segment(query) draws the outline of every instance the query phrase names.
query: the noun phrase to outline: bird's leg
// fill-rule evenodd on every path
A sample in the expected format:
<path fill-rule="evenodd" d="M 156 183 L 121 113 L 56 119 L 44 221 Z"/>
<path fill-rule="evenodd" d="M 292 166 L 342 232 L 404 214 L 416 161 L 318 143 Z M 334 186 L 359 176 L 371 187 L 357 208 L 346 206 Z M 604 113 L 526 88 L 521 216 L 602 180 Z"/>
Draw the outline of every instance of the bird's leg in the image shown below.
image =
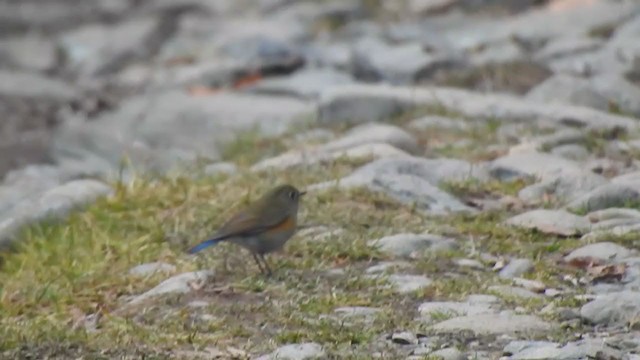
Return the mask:
<path fill-rule="evenodd" d="M 258 256 L 262 261 L 264 265 L 266 270 L 267 270 L 267 276 L 271 276 L 272 275 L 272 271 L 266 259 L 263 254 L 259 254 Z"/>
<path fill-rule="evenodd" d="M 264 274 L 265 272 L 265 271 L 262 264 L 261 263 L 258 255 L 257 254 L 252 252 L 252 255 L 254 259 L 260 270 L 260 272 Z"/>

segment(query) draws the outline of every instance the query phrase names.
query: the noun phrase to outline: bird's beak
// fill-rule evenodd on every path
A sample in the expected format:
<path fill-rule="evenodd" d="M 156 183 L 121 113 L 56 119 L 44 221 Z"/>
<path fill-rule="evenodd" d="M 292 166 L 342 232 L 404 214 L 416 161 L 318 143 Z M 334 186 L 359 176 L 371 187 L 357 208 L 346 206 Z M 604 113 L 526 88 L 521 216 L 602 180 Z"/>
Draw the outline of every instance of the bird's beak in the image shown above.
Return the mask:
<path fill-rule="evenodd" d="M 307 192 L 308 191 L 302 191 L 298 194 L 301 196 L 305 195 Z"/>

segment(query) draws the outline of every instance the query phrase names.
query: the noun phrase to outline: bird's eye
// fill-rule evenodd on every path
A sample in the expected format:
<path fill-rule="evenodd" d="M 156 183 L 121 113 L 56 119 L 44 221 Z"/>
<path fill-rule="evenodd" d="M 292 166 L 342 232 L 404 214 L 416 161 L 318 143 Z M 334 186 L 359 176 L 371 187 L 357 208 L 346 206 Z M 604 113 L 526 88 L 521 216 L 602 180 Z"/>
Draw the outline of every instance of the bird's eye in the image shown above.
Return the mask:
<path fill-rule="evenodd" d="M 290 193 L 289 191 L 289 195 L 288 193 L 290 199 L 295 200 L 297 197 L 297 193 L 295 191 L 291 191 Z"/>

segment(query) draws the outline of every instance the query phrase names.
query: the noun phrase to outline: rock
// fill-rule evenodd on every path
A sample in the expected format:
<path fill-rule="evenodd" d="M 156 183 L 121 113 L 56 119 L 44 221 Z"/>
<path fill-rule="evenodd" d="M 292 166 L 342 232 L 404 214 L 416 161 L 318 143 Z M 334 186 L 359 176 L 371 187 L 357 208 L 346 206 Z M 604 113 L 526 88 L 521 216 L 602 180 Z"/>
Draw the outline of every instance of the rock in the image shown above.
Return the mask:
<path fill-rule="evenodd" d="M 128 62 L 135 59 L 139 59 L 155 50 L 152 46 L 158 46 L 162 37 L 167 36 L 160 28 L 160 23 L 156 18 L 136 18 L 117 24 L 108 25 L 96 24 L 86 25 L 63 34 L 60 40 L 60 45 L 72 68 L 82 74 L 91 75 L 107 74 L 120 69 Z"/>
<path fill-rule="evenodd" d="M 582 235 L 590 230 L 590 223 L 586 218 L 569 213 L 563 210 L 555 210 L 537 209 L 513 217 L 507 220 L 506 224 L 522 228 L 535 229 L 544 233 L 566 236 Z"/>
<path fill-rule="evenodd" d="M 142 277 L 152 275 L 159 272 L 168 273 L 174 272 L 177 268 L 173 265 L 161 262 L 154 262 L 138 265 L 130 269 L 129 272 L 130 275 L 138 276 Z"/>
<path fill-rule="evenodd" d="M 421 290 L 431 285 L 433 281 L 425 276 L 417 275 L 402 275 L 395 274 L 388 276 L 388 280 L 393 286 L 396 292 L 402 294 L 406 294 Z"/>
<path fill-rule="evenodd" d="M 280 135 L 312 110 L 308 103 L 292 99 L 231 93 L 223 93 L 205 97 L 191 96 L 180 91 L 163 91 L 158 93 L 140 95 L 124 102 L 116 111 L 107 113 L 90 122 L 78 122 L 68 121 L 60 127 L 54 139 L 53 156 L 60 164 L 75 163 L 85 171 L 92 171 L 96 175 L 111 177 L 119 173 L 123 157 L 127 157 L 138 172 L 153 172 L 166 173 L 201 157 L 210 161 L 218 159 L 222 147 L 233 141 L 241 131 L 256 131 L 265 136 Z"/>
<path fill-rule="evenodd" d="M 585 143 L 587 140 L 587 135 L 582 131 L 570 128 L 566 128 L 564 129 L 560 129 L 548 135 L 541 136 L 534 138 L 533 142 L 537 144 L 539 149 L 550 149 L 558 146 L 570 144 L 576 144 Z"/>
<path fill-rule="evenodd" d="M 411 154 L 416 154 L 420 152 L 420 147 L 415 137 L 406 131 L 396 126 L 383 124 L 369 123 L 357 126 L 348 131 L 343 137 L 325 144 L 322 149 L 330 151 L 342 150 L 352 148 L 359 145 L 377 143 L 385 143 Z"/>
<path fill-rule="evenodd" d="M 386 176 L 373 179 L 372 183 L 368 187 L 374 191 L 381 191 L 398 201 L 405 204 L 414 204 L 418 209 L 431 214 L 446 214 L 458 212 L 472 212 L 475 210 L 464 204 L 454 197 L 428 182 L 418 177 L 409 175 L 396 175 L 394 176 Z"/>
<path fill-rule="evenodd" d="M 432 115 L 427 116 L 423 117 L 412 120 L 407 125 L 408 128 L 418 131 L 424 131 L 432 129 L 436 129 L 459 130 L 461 131 L 469 129 L 471 127 L 464 120 Z"/>
<path fill-rule="evenodd" d="M 311 166 L 320 163 L 330 163 L 342 159 L 358 160 L 371 158 L 376 159 L 401 157 L 410 155 L 403 151 L 385 143 L 372 143 L 368 144 L 357 145 L 351 148 L 345 150 L 325 151 L 323 147 L 309 150 L 296 150 L 282 154 L 272 158 L 265 159 L 255 164 L 251 168 L 252 171 L 263 171 L 277 169 L 285 169 L 300 166 Z"/>
<path fill-rule="evenodd" d="M 547 61 L 568 56 L 569 55 L 573 55 L 590 52 L 597 50 L 604 45 L 604 41 L 597 38 L 580 35 L 578 36 L 564 36 L 556 39 L 552 39 L 536 53 L 535 57 L 540 60 Z"/>
<path fill-rule="evenodd" d="M 413 333 L 409 332 L 401 332 L 399 333 L 394 333 L 391 335 L 391 339 L 393 343 L 404 345 L 414 345 L 418 344 L 418 338 Z"/>
<path fill-rule="evenodd" d="M 399 269 L 409 268 L 411 265 L 407 262 L 402 262 L 397 261 L 393 262 L 384 262 L 371 266 L 364 271 L 368 274 L 375 274 L 384 273 L 392 270 Z"/>
<path fill-rule="evenodd" d="M 640 116 L 640 87 L 637 86 L 628 81 L 625 77 L 618 75 L 605 74 L 592 78 L 592 87 L 606 98 L 608 102 L 621 111 L 625 113 L 632 114 L 636 116 Z"/>
<path fill-rule="evenodd" d="M 601 325 L 620 325 L 624 324 L 640 315 L 640 292 L 632 291 L 623 291 L 614 293 L 599 295 L 592 301 L 582 306 L 580 313 L 584 319 L 594 324 Z"/>
<path fill-rule="evenodd" d="M 437 70 L 453 66 L 456 62 L 446 57 L 430 54 L 424 51 L 422 45 L 416 44 L 389 45 L 376 38 L 369 37 L 359 41 L 354 45 L 352 61 L 352 66 L 357 77 L 367 80 L 381 80 L 394 84 L 409 84 L 413 83 L 423 76 L 431 74 Z"/>
<path fill-rule="evenodd" d="M 637 219 L 628 219 L 621 218 L 617 219 L 612 219 L 598 222 L 592 225 L 592 232 L 600 232 L 608 230 L 617 228 L 623 226 L 632 226 L 640 224 L 640 221 Z"/>
<path fill-rule="evenodd" d="M 513 341 L 506 346 L 503 351 L 506 354 L 510 355 L 509 359 L 528 359 L 578 359 L 595 358 L 622 359 L 622 353 L 606 344 L 603 339 L 587 339 L 579 341 L 571 342 L 562 347 L 559 344 L 545 341 Z"/>
<path fill-rule="evenodd" d="M 433 325 L 432 329 L 439 333 L 449 333 L 456 334 L 462 331 L 471 331 L 478 335 L 501 335 L 506 334 L 510 335 L 521 334 L 545 334 L 556 328 L 555 324 L 543 320 L 535 316 L 527 315 L 495 314 L 478 314 L 452 318 Z"/>
<path fill-rule="evenodd" d="M 37 100 L 49 100 L 59 102 L 69 102 L 75 99 L 78 95 L 76 89 L 70 85 L 60 80 L 45 76 L 26 72 L 0 70 L 0 96 L 23 98 Z"/>
<path fill-rule="evenodd" d="M 344 317 L 368 317 L 373 316 L 380 312 L 380 308 L 376 308 L 366 307 L 357 306 L 355 307 L 342 307 L 334 309 L 334 313 Z"/>
<path fill-rule="evenodd" d="M 497 294 L 502 297 L 510 298 L 529 299 L 542 299 L 543 296 L 535 293 L 526 289 L 510 286 L 497 285 L 493 286 L 489 286 L 488 290 Z"/>
<path fill-rule="evenodd" d="M 547 199 L 555 198 L 563 202 L 579 197 L 608 182 L 603 176 L 597 175 L 585 170 L 581 170 L 564 171 L 560 174 L 545 175 L 540 183 L 533 184 L 524 188 L 519 192 L 518 197 L 526 203 L 535 204 L 543 202 Z"/>
<path fill-rule="evenodd" d="M 296 134 L 291 142 L 294 146 L 307 146 L 311 144 L 315 145 L 328 142 L 335 137 L 333 132 L 331 130 L 320 128 L 313 129 Z"/>
<path fill-rule="evenodd" d="M 211 271 L 198 271 L 196 272 L 192 272 L 180 274 L 172 277 L 162 282 L 150 290 L 142 294 L 135 297 L 128 302 L 127 306 L 139 304 L 157 296 L 174 293 L 188 293 L 194 290 L 198 285 L 197 283 L 202 284 L 215 274 Z"/>
<path fill-rule="evenodd" d="M 483 166 L 477 166 L 461 160 L 444 158 L 438 159 L 427 159 L 416 157 L 406 157 L 399 159 L 384 159 L 373 162 L 358 169 L 354 173 L 354 177 L 363 178 L 387 174 L 414 175 L 423 179 L 434 185 L 439 185 L 445 182 L 461 182 L 471 180 L 485 181 L 489 178 Z"/>
<path fill-rule="evenodd" d="M 411 13 L 427 14 L 440 12 L 446 9 L 455 4 L 456 0 L 411 0 L 408 2 L 408 6 Z"/>
<path fill-rule="evenodd" d="M 498 299 L 494 302 L 479 302 L 468 298 L 466 302 L 427 302 L 420 305 L 418 309 L 419 313 L 428 321 L 438 320 L 441 316 L 454 317 L 470 315 L 487 314 L 497 313 L 499 308 Z"/>
<path fill-rule="evenodd" d="M 499 298 L 493 295 L 481 294 L 473 294 L 468 296 L 466 302 L 470 304 L 498 304 L 501 302 Z"/>
<path fill-rule="evenodd" d="M 503 181 L 525 176 L 530 176 L 543 178 L 552 175 L 561 175 L 568 172 L 580 172 L 580 165 L 575 162 L 548 154 L 532 152 L 520 153 L 503 156 L 493 161 L 490 166 L 490 170 L 491 175 Z"/>
<path fill-rule="evenodd" d="M 598 242 L 600 243 L 589 244 L 574 250 L 563 259 L 566 261 L 570 261 L 577 258 L 587 257 L 599 259 L 607 261 L 612 260 L 619 260 L 627 258 L 632 255 L 632 251 L 620 245 L 610 242 Z"/>
<path fill-rule="evenodd" d="M 544 292 L 547 288 L 545 284 L 539 281 L 522 278 L 517 278 L 517 277 L 512 279 L 513 283 L 518 286 L 524 288 L 533 292 L 538 293 Z"/>
<path fill-rule="evenodd" d="M 584 211 L 589 212 L 614 207 L 622 207 L 635 201 L 640 200 L 640 193 L 638 190 L 626 185 L 620 184 L 610 183 L 598 187 L 586 194 L 575 199 L 565 207 L 573 211 Z"/>
<path fill-rule="evenodd" d="M 325 189 L 334 186 L 347 188 L 364 186 L 373 191 L 382 191 L 398 201 L 415 205 L 420 209 L 428 213 L 439 214 L 462 211 L 473 211 L 473 209 L 463 204 L 452 196 L 432 185 L 445 181 L 452 181 L 468 179 L 473 177 L 484 178 L 482 168 L 475 168 L 470 164 L 460 160 L 442 159 L 431 160 L 412 157 L 380 159 L 358 169 L 350 175 L 338 181 L 333 181 L 312 185 L 309 190 Z"/>
<path fill-rule="evenodd" d="M 465 360 L 468 358 L 462 354 L 457 348 L 451 347 L 450 348 L 446 348 L 435 351 L 429 354 L 430 357 L 445 360 Z"/>
<path fill-rule="evenodd" d="M 153 90 L 168 90 L 183 87 L 201 86 L 222 85 L 231 84 L 237 80 L 238 74 L 246 70 L 246 65 L 226 59 L 208 59 L 201 61 L 188 64 L 184 64 L 168 67 L 160 67 L 149 64 L 143 64 L 135 63 L 126 67 L 115 76 L 117 82 L 123 86 L 134 87 L 146 87 Z"/>
<path fill-rule="evenodd" d="M 341 158 L 358 159 L 372 157 L 376 159 L 390 157 L 398 157 L 407 155 L 406 151 L 415 153 L 419 151 L 417 140 L 407 132 L 395 126 L 379 124 L 363 124 L 352 129 L 340 138 L 308 150 L 294 150 L 269 159 L 262 160 L 253 166 L 251 170 L 258 171 L 276 168 L 280 169 L 303 165 L 310 165 L 322 162 L 334 161 Z"/>
<path fill-rule="evenodd" d="M 592 222 L 597 223 L 601 221 L 623 219 L 640 220 L 640 211 L 635 209 L 621 208 L 609 208 L 607 209 L 594 211 L 587 214 L 587 218 Z"/>
<path fill-rule="evenodd" d="M 269 355 L 262 356 L 256 359 L 258 360 L 299 360 L 323 358 L 326 357 L 325 353 L 321 345 L 316 343 L 303 343 L 301 344 L 291 344 L 279 347 L 279 348 Z"/>
<path fill-rule="evenodd" d="M 0 41 L 0 63 L 5 61 L 15 67 L 21 68 L 25 70 L 38 71 L 45 71 L 50 70 L 57 64 L 57 50 L 53 42 L 49 39 L 43 36 L 35 35 L 26 35 L 28 36 L 15 37 L 6 39 Z"/>
<path fill-rule="evenodd" d="M 557 124 L 568 123 L 599 130 L 612 129 L 633 129 L 638 126 L 633 119 L 609 114 L 588 108 L 554 104 L 542 106 L 536 102 L 532 102 L 507 95 L 481 94 L 468 91 L 448 88 L 430 87 L 417 89 L 412 87 L 396 87 L 385 85 L 366 85 L 360 84 L 335 87 L 322 93 L 320 97 L 320 112 L 318 122 L 324 124 L 347 123 L 356 123 L 386 120 L 394 116 L 411 110 L 417 107 L 437 106 L 456 111 L 463 116 L 476 119 L 507 119 L 512 122 L 533 121 L 542 118 Z"/>
<path fill-rule="evenodd" d="M 398 234 L 381 238 L 370 242 L 369 245 L 378 249 L 390 255 L 400 257 L 408 257 L 417 252 L 433 252 L 453 250 L 457 247 L 455 240 L 430 234 L 416 234 L 407 233 L 403 234 Z"/>
<path fill-rule="evenodd" d="M 489 44 L 478 52 L 470 54 L 472 56 L 470 61 L 473 66 L 478 67 L 497 64 L 514 63 L 523 60 L 524 57 L 524 53 L 520 45 L 510 39 L 509 40 L 497 42 L 498 43 Z"/>
<path fill-rule="evenodd" d="M 69 213 L 75 209 L 80 208 L 94 202 L 97 198 L 111 194 L 113 191 L 111 187 L 101 182 L 94 180 L 74 180 L 53 188 L 45 192 L 39 197 L 25 200 L 16 205 L 8 215 L 4 219 L 0 219 L 0 249 L 11 245 L 17 232 L 24 226 L 45 220 L 60 220 L 66 217 Z"/>
<path fill-rule="evenodd" d="M 467 259 L 463 258 L 461 259 L 455 259 L 454 262 L 457 266 L 464 268 L 479 269 L 484 269 L 484 266 L 485 267 L 483 263 L 477 260 L 473 259 Z"/>
<path fill-rule="evenodd" d="M 568 75 L 562 74 L 558 74 L 549 78 L 529 91 L 526 96 L 527 99 L 544 103 L 562 103 L 589 107 L 606 111 L 609 107 L 609 99 L 593 88 L 589 80 Z"/>
<path fill-rule="evenodd" d="M 519 354 L 526 353 L 530 353 L 534 350 L 539 351 L 546 348 L 553 349 L 559 348 L 559 344 L 557 343 L 546 341 L 534 341 L 520 340 L 516 340 L 508 343 L 503 349 L 503 353 L 507 355 L 511 355 L 522 356 Z M 531 359 L 538 359 L 536 357 Z"/>
<path fill-rule="evenodd" d="M 556 343 L 541 341 L 515 341 L 508 344 L 503 351 L 506 354 L 511 355 L 508 359 L 528 359 L 557 359 L 558 354 L 560 354 L 559 345 Z M 513 343 L 519 343 L 516 345 Z"/>
<path fill-rule="evenodd" d="M 220 162 L 207 165 L 204 169 L 204 174 L 208 176 L 225 175 L 232 175 L 238 172 L 237 166 L 235 164 L 228 162 Z"/>
<path fill-rule="evenodd" d="M 575 144 L 566 144 L 568 145 L 563 145 L 556 147 L 551 150 L 551 155 L 559 156 L 570 160 L 577 161 L 585 161 L 589 156 L 589 152 L 584 146 Z"/>
<path fill-rule="evenodd" d="M 60 168 L 49 165 L 30 165 L 20 169 L 11 171 L 5 175 L 4 183 L 0 187 L 0 218 L 13 209 L 16 205 L 25 200 L 41 196 L 44 192 L 62 184 L 64 182 L 69 179 Z"/>
<path fill-rule="evenodd" d="M 349 74 L 327 68 L 321 68 L 319 69 L 308 69 L 296 72 L 292 75 L 284 77 L 276 77 L 268 78 L 260 82 L 250 89 L 250 91 L 264 94 L 293 96 L 305 98 L 317 98 L 324 91 L 333 86 L 345 85 L 354 83 L 353 79 Z"/>

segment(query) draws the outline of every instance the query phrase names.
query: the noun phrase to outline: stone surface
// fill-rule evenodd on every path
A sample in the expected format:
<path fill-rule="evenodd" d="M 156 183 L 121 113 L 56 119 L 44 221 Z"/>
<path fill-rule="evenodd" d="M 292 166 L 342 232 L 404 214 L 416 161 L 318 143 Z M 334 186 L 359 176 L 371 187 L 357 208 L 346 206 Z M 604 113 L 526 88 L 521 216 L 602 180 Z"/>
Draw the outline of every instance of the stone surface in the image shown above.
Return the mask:
<path fill-rule="evenodd" d="M 222 175 L 232 175 L 238 172 L 238 168 L 235 164 L 227 162 L 217 162 L 219 163 L 214 163 L 206 166 L 203 170 L 205 175 L 211 176 Z"/>
<path fill-rule="evenodd" d="M 608 345 L 605 339 L 586 339 L 584 340 L 570 342 L 563 346 L 556 343 L 540 341 L 514 341 L 508 344 L 504 349 L 504 353 L 509 354 L 509 359 L 570 359 L 602 358 L 613 359 L 623 359 L 623 353 L 620 351 Z"/>
<path fill-rule="evenodd" d="M 452 318 L 433 325 L 432 329 L 440 333 L 456 333 L 467 330 L 479 335 L 489 335 L 493 334 L 498 335 L 506 334 L 510 335 L 519 334 L 543 334 L 553 330 L 557 326 L 552 323 L 543 320 L 535 316 L 526 315 L 488 314 L 478 314 Z"/>
<path fill-rule="evenodd" d="M 570 202 L 566 207 L 571 210 L 576 211 L 587 211 L 587 212 L 615 207 L 621 207 L 639 200 L 640 198 L 640 192 L 636 189 L 627 185 L 621 184 L 609 183 L 598 187 L 588 193 L 577 198 Z"/>
<path fill-rule="evenodd" d="M 558 74 L 546 80 L 534 88 L 527 94 L 526 98 L 543 103 L 563 103 L 589 107 L 601 110 L 607 110 L 609 106 L 609 99 L 591 87 L 590 81 L 586 79 L 563 74 Z"/>
<path fill-rule="evenodd" d="M 439 116 L 428 115 L 428 116 L 423 117 L 412 120 L 407 125 L 408 128 L 419 131 L 424 131 L 432 129 L 464 130 L 470 128 L 470 125 L 464 121 L 460 119 L 451 118 L 447 117 Z"/>
<path fill-rule="evenodd" d="M 380 159 L 358 169 L 350 175 L 340 180 L 322 183 L 311 186 L 309 190 L 325 189 L 335 186 L 347 188 L 364 186 L 374 191 L 381 191 L 401 202 L 414 204 L 424 211 L 437 214 L 460 211 L 465 212 L 473 211 L 473 209 L 463 204 L 457 199 L 433 185 L 446 181 L 461 181 L 474 178 L 485 179 L 486 173 L 482 167 L 472 165 L 463 161 L 447 159 L 423 159 L 415 157 Z"/>
<path fill-rule="evenodd" d="M 26 72 L 0 70 L 0 95 L 5 96 L 32 99 L 50 100 L 60 102 L 68 102 L 74 100 L 79 94 L 73 86 L 60 80 L 45 76 Z"/>
<path fill-rule="evenodd" d="M 291 76 L 286 76 L 266 79 L 260 82 L 250 89 L 254 92 L 275 95 L 287 95 L 305 98 L 316 98 L 325 90 L 335 86 L 350 84 L 354 83 L 353 79 L 349 74 L 329 69 L 309 69 L 297 72 Z"/>
<path fill-rule="evenodd" d="M 374 143 L 384 143 L 409 153 L 415 154 L 420 152 L 420 148 L 417 139 L 410 133 L 396 126 L 383 124 L 369 123 L 371 124 L 363 124 L 352 128 L 342 137 L 323 145 L 322 149 L 329 151 L 342 150 L 352 148 L 359 145 Z"/>
<path fill-rule="evenodd" d="M 455 240 L 431 234 L 419 234 L 405 233 L 385 237 L 371 241 L 369 245 L 378 249 L 390 255 L 400 257 L 408 257 L 414 253 L 435 252 L 452 250 L 457 247 Z"/>
<path fill-rule="evenodd" d="M 454 317 L 470 315 L 487 314 L 497 313 L 500 305 L 493 302 L 478 302 L 468 298 L 466 302 L 429 302 L 423 303 L 419 306 L 418 310 L 425 320 L 430 321 L 438 320 L 437 319 L 442 316 L 447 317 Z"/>
<path fill-rule="evenodd" d="M 403 345 L 414 345 L 418 344 L 418 338 L 413 333 L 409 332 L 401 332 L 397 333 L 393 333 L 391 337 L 392 342 Z"/>
<path fill-rule="evenodd" d="M 549 121 L 559 123 L 567 122 L 596 129 L 608 129 L 617 128 L 632 129 L 638 127 L 631 118 L 609 114 L 588 108 L 554 104 L 543 106 L 536 102 L 531 102 L 507 95 L 483 95 L 473 92 L 448 88 L 422 88 L 396 87 L 385 85 L 352 85 L 333 88 L 322 93 L 320 99 L 320 112 L 318 122 L 323 123 L 356 123 L 385 120 L 419 106 L 432 106 L 448 108 L 470 118 L 497 119 L 508 119 L 512 121 L 525 121 L 543 118 Z"/>
<path fill-rule="evenodd" d="M 620 260 L 632 256 L 632 251 L 620 245 L 610 242 L 601 242 L 599 243 L 589 244 L 574 250 L 565 257 L 566 262 L 576 258 L 587 257 L 605 260 Z"/>
<path fill-rule="evenodd" d="M 322 346 L 316 343 L 302 343 L 300 344 L 292 344 L 281 346 L 269 355 L 262 356 L 256 359 L 263 360 L 297 360 L 314 359 L 323 358 L 326 356 Z"/>
<path fill-rule="evenodd" d="M 176 267 L 173 265 L 161 262 L 154 262 L 138 265 L 130 269 L 129 272 L 130 275 L 139 276 L 146 276 L 155 274 L 160 273 L 170 273 L 175 271 Z"/>
<path fill-rule="evenodd" d="M 35 35 L 31 35 L 8 38 L 0 41 L 0 63 L 5 62 L 13 66 L 27 70 L 40 71 L 44 71 L 51 70 L 56 65 L 58 61 L 56 53 L 56 48 L 52 40 L 44 36 Z"/>
<path fill-rule="evenodd" d="M 607 179 L 602 176 L 593 173 L 582 169 L 578 170 L 575 169 L 570 171 L 561 171 L 560 174 L 542 175 L 542 181 L 523 188 L 518 194 L 519 198 L 528 203 L 536 204 L 545 201 L 545 199 L 551 199 L 555 198 L 564 203 L 565 202 L 577 198 L 586 194 L 598 187 L 608 183 Z"/>
<path fill-rule="evenodd" d="M 532 270 L 533 268 L 533 261 L 529 259 L 523 258 L 515 259 L 510 260 L 508 264 L 503 268 L 499 271 L 499 276 L 503 278 L 512 278 L 520 276 Z"/>
<path fill-rule="evenodd" d="M 0 249 L 11 245 L 17 232 L 23 227 L 33 223 L 45 220 L 60 220 L 65 218 L 72 211 L 92 203 L 98 198 L 112 193 L 112 188 L 104 183 L 94 180 L 74 180 L 53 188 L 45 192 L 40 197 L 27 199 L 19 203 L 13 208 L 11 212 L 0 219 Z"/>
<path fill-rule="evenodd" d="M 284 169 L 302 166 L 310 166 L 337 161 L 341 159 L 357 160 L 390 158 L 408 156 L 405 152 L 385 143 L 366 143 L 343 150 L 329 151 L 322 147 L 309 150 L 295 150 L 281 154 L 275 157 L 262 160 L 251 167 L 252 171 L 260 171 Z"/>
<path fill-rule="evenodd" d="M 492 162 L 490 167 L 490 171 L 493 176 L 501 180 L 507 180 L 524 176 L 530 176 L 540 178 L 552 175 L 561 175 L 568 172 L 580 172 L 580 164 L 566 159 L 543 153 L 529 152 L 527 153 L 520 153 L 508 155 L 497 159 Z"/>
<path fill-rule="evenodd" d="M 537 209 L 513 217 L 507 220 L 506 224 L 518 227 L 533 229 L 546 233 L 567 236 L 581 235 L 589 231 L 590 227 L 590 223 L 586 218 L 569 213 L 563 210 L 553 210 Z"/>
<path fill-rule="evenodd" d="M 395 291 L 401 294 L 405 294 L 412 293 L 430 286 L 434 282 L 425 276 L 419 275 L 412 275 L 394 274 L 387 277 L 388 280 L 392 285 L 394 287 Z"/>
<path fill-rule="evenodd" d="M 120 68 L 127 58 L 136 58 L 155 49 L 147 49 L 150 45 L 154 44 L 153 37 L 161 34 L 159 22 L 153 18 L 141 18 L 130 20 L 122 24 L 106 25 L 90 25 L 68 32 L 61 37 L 60 44 L 72 68 L 84 74 L 96 74 L 109 73 Z"/>
<path fill-rule="evenodd" d="M 222 147 L 235 139 L 239 132 L 255 129 L 267 136 L 280 134 L 299 120 L 312 109 L 308 103 L 292 99 L 231 93 L 223 93 L 205 97 L 192 96 L 180 91 L 164 91 L 159 93 L 138 96 L 127 101 L 115 111 L 107 113 L 92 122 L 68 122 L 56 133 L 53 154 L 57 162 L 78 164 L 84 171 L 103 176 L 113 176 L 118 173 L 123 157 L 127 157 L 135 166 L 136 171 L 166 173 L 176 169 L 186 162 L 193 162 L 199 157 L 211 160 L 217 160 Z"/>
<path fill-rule="evenodd" d="M 380 309 L 376 308 L 368 307 L 361 307 L 342 307 L 334 309 L 334 313 L 344 317 L 366 317 L 373 316 L 380 312 Z"/>
<path fill-rule="evenodd" d="M 596 299 L 582 306 L 580 313 L 583 318 L 591 323 L 601 325 L 608 325 L 623 324 L 640 315 L 640 292 L 630 291 L 623 291 L 609 294 L 598 295 Z"/>
<path fill-rule="evenodd" d="M 135 297 L 128 302 L 127 306 L 139 304 L 158 296 L 174 293 L 188 293 L 194 290 L 197 286 L 201 286 L 201 284 L 206 282 L 214 273 L 211 271 L 199 271 L 195 272 L 192 272 L 180 274 L 163 281 L 155 287 L 142 294 Z"/>
<path fill-rule="evenodd" d="M 488 290 L 497 294 L 502 297 L 508 298 L 531 299 L 540 299 L 544 297 L 529 290 L 517 287 L 500 285 L 489 286 Z"/>
<path fill-rule="evenodd" d="M 589 156 L 589 152 L 584 146 L 575 144 L 566 144 L 568 145 L 563 145 L 555 147 L 551 150 L 551 154 L 575 161 L 583 161 L 587 160 Z"/>
<path fill-rule="evenodd" d="M 352 63 L 356 76 L 368 80 L 382 80 L 394 84 L 403 84 L 412 83 L 421 77 L 442 68 L 453 66 L 455 62 L 448 58 L 427 53 L 420 44 L 389 45 L 376 38 L 369 37 L 359 41 L 354 45 Z"/>
<path fill-rule="evenodd" d="M 468 358 L 461 352 L 457 349 L 453 347 L 448 347 L 450 348 L 446 348 L 435 351 L 429 354 L 432 357 L 439 358 L 443 360 L 464 360 Z"/>

